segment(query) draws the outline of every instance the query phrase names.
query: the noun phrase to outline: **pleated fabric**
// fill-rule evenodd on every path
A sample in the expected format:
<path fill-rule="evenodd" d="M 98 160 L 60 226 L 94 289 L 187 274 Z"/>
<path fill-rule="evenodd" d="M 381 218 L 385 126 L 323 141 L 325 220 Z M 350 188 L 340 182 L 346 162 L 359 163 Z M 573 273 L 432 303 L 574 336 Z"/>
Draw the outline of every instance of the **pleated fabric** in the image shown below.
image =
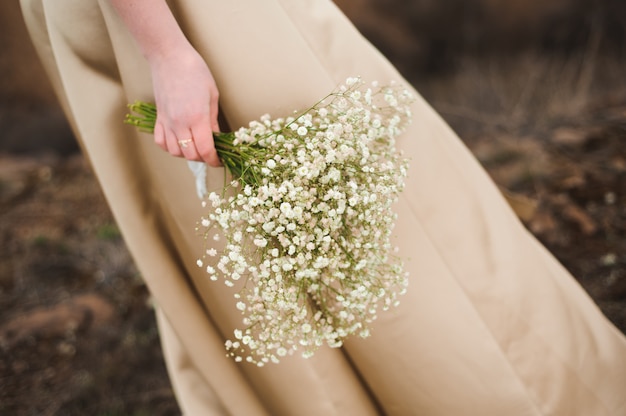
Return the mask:
<path fill-rule="evenodd" d="M 232 289 L 211 281 L 195 264 L 204 247 L 194 229 L 202 212 L 186 162 L 163 153 L 149 137 L 122 123 L 128 102 L 153 99 L 149 68 L 134 42 L 107 0 L 21 0 L 27 26 L 61 103 L 94 170 L 130 250 L 158 306 L 157 315 L 166 362 L 182 411 L 188 415 L 475 415 L 479 416 L 582 415 L 626 415 L 626 342 L 567 271 L 523 227 L 480 165 L 441 118 L 419 97 L 413 107 L 414 121 L 397 143 L 412 160 L 406 189 L 396 208 L 398 216 L 395 237 L 410 273 L 410 287 L 398 308 L 380 315 L 368 339 L 349 339 L 342 349 L 321 348 L 313 358 L 288 357 L 279 364 L 258 368 L 249 364 L 238 364 L 225 356 L 224 341 L 241 322 L 240 312 L 235 308 Z M 220 105 L 230 127 L 237 128 L 265 113 L 281 117 L 309 106 L 350 76 L 360 76 L 366 81 L 404 81 L 391 64 L 364 39 L 332 2 L 325 0 L 173 0 L 169 3 L 186 35 L 208 63 L 220 89 Z M 209 189 L 219 189 L 223 182 L 223 169 L 209 169 Z"/>

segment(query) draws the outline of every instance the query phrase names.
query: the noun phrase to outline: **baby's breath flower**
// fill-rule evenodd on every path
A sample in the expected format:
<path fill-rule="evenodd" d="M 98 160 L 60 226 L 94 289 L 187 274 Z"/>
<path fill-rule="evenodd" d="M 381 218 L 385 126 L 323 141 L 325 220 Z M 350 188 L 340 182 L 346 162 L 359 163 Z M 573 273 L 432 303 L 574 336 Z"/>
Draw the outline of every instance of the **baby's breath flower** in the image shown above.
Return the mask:
<path fill-rule="evenodd" d="M 210 263 L 206 270 L 211 280 L 221 278 L 228 287 L 246 285 L 234 293 L 236 307 L 242 314 L 242 325 L 224 345 L 236 362 L 247 361 L 261 366 L 297 352 L 308 358 L 323 344 L 336 348 L 341 347 L 345 338 L 351 335 L 366 337 L 370 335 L 369 327 L 380 311 L 397 305 L 399 296 L 405 292 L 408 280 L 400 259 L 391 243 L 391 235 L 396 216 L 390 208 L 404 187 L 408 163 L 395 148 L 395 140 L 409 121 L 412 94 L 399 84 L 365 86 L 361 78 L 349 78 L 345 84 L 312 107 L 296 116 L 273 119 L 266 115 L 233 133 L 216 137 L 227 144 L 229 154 L 238 155 L 236 169 L 225 163 L 237 181 L 229 186 L 235 194 L 212 192 L 203 203 L 208 212 L 198 226 L 208 242 L 222 234 L 226 243 L 222 252 L 209 248 L 198 264 Z"/>

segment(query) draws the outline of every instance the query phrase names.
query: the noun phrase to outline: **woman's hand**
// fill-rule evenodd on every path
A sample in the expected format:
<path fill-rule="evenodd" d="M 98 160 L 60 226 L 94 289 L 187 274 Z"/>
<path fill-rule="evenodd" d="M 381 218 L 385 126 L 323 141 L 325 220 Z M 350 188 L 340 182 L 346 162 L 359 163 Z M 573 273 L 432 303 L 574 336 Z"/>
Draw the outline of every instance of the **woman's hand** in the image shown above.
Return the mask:
<path fill-rule="evenodd" d="M 157 113 L 154 135 L 156 144 L 174 156 L 183 157 L 189 160 L 203 161 L 212 166 L 221 166 L 216 152 L 212 133 L 219 130 L 217 118 L 219 93 L 211 72 L 202 58 L 187 40 L 171 12 L 165 0 L 109 0 L 132 34 L 150 65 L 152 74 Z"/>
<path fill-rule="evenodd" d="M 203 161 L 212 166 L 221 166 L 215 147 L 212 133 L 219 131 L 218 120 L 218 103 L 219 93 L 212 74 L 202 58 L 192 47 L 174 52 L 163 59 L 151 61 L 152 74 L 157 111 L 157 118 L 154 131 L 154 138 L 157 145 L 174 156 L 183 157 L 189 160 Z"/>

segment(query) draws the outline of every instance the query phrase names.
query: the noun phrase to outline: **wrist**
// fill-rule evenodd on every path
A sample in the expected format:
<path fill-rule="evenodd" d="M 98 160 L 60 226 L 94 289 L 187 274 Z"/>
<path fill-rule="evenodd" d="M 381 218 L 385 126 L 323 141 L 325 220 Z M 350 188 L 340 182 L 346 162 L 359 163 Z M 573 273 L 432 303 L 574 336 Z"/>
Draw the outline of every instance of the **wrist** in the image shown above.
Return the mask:
<path fill-rule="evenodd" d="M 179 62 L 181 66 L 196 59 L 197 52 L 195 50 L 183 35 L 182 35 L 176 39 L 172 38 L 165 39 L 161 42 L 156 42 L 148 48 L 143 49 L 142 52 L 144 56 L 151 66 L 160 65 L 164 63 L 172 61 Z"/>
<path fill-rule="evenodd" d="M 146 58 L 153 74 L 157 79 L 160 76 L 167 78 L 175 78 L 182 74 L 195 73 L 206 70 L 206 64 L 202 58 L 194 48 L 187 42 L 179 46 L 169 47 L 164 47 L 154 51 L 146 56 Z"/>
<path fill-rule="evenodd" d="M 158 62 L 167 59 L 171 56 L 180 54 L 192 48 L 170 10 L 165 0 L 110 0 L 113 6 L 135 39 L 144 57 L 151 62 Z"/>

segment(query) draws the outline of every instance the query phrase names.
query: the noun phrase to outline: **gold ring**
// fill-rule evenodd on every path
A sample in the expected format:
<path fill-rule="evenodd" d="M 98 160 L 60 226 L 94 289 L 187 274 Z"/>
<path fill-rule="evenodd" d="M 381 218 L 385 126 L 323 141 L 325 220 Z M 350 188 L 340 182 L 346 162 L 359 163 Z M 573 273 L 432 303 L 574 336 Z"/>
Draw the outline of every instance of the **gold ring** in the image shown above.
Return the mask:
<path fill-rule="evenodd" d="M 187 139 L 183 140 L 179 140 L 178 143 L 179 144 L 181 148 L 187 148 L 189 143 L 190 143 L 194 140 L 190 139 Z"/>

